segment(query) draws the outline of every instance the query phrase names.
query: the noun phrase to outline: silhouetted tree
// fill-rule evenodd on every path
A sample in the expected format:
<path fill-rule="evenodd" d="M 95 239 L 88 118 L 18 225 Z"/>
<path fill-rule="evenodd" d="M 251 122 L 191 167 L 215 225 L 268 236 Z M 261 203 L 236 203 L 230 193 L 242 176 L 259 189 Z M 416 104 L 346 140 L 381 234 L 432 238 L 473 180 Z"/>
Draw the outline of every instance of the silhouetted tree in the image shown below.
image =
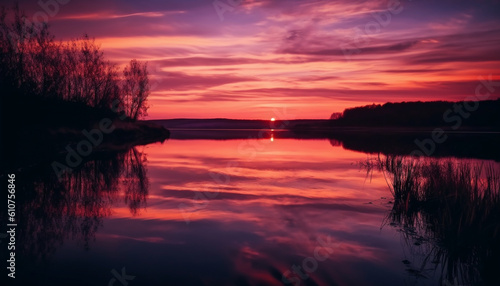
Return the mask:
<path fill-rule="evenodd" d="M 123 72 L 124 78 L 123 92 L 125 108 L 126 113 L 130 118 L 137 119 L 138 117 L 147 115 L 147 108 L 146 101 L 149 94 L 149 84 L 147 67 L 147 63 L 141 63 L 134 59 L 130 61 L 129 65 L 125 67 Z"/>
<path fill-rule="evenodd" d="M 117 99 L 121 100 L 126 109 L 126 113 L 130 118 L 137 119 L 147 114 L 146 100 L 149 94 L 149 85 L 147 64 L 133 59 L 124 70 L 122 79 L 119 75 L 116 66 L 105 59 L 100 47 L 87 35 L 64 43 L 54 41 L 54 37 L 50 33 L 46 24 L 36 25 L 29 22 L 17 6 L 9 11 L 2 7 L 0 11 L 0 90 L 6 93 L 12 94 L 60 99 L 67 101 L 80 102 L 92 107 L 109 108 L 113 101 Z"/>
<path fill-rule="evenodd" d="M 498 113 L 500 106 L 500 99 L 495 100 L 481 101 L 477 103 L 469 102 L 449 102 L 445 101 L 423 102 L 410 102 L 377 104 L 345 109 L 341 117 L 331 123 L 338 126 L 381 126 L 418 127 L 441 126 L 452 126 L 458 124 L 461 126 L 488 127 L 500 127 L 500 113 Z M 474 106 L 477 104 L 477 110 L 468 112 L 474 116 L 461 117 L 455 110 L 463 105 Z"/>
<path fill-rule="evenodd" d="M 335 120 L 340 118 L 342 117 L 342 113 L 336 112 L 332 113 L 332 114 L 330 118 L 331 120 Z"/>

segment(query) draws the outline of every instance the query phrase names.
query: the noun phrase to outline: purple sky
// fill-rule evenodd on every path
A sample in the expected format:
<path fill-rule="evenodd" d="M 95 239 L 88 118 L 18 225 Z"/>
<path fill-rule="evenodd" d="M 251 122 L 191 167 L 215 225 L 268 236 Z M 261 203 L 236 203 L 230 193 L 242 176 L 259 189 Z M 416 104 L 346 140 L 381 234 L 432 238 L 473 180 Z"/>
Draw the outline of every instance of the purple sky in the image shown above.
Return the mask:
<path fill-rule="evenodd" d="M 48 0 L 45 9 L 36 0 L 21 0 L 20 5 L 30 20 L 47 18 L 56 39 L 67 40 L 87 33 L 98 41 L 109 59 L 121 67 L 132 58 L 149 62 L 152 87 L 150 102 L 149 118 L 207 117 L 252 118 L 269 118 L 277 116 L 274 110 L 286 108 L 291 118 L 328 118 L 332 112 L 339 112 L 347 107 L 391 101 L 434 100 L 461 100 L 474 95 L 479 75 L 486 79 L 491 73 L 493 80 L 500 80 L 500 1 L 434 1 L 412 0 L 399 1 L 243 0 L 136 1 Z M 498 98 L 499 88 L 491 94 L 491 98 Z M 4 5 L 11 5 L 12 1 L 2 1 Z"/>

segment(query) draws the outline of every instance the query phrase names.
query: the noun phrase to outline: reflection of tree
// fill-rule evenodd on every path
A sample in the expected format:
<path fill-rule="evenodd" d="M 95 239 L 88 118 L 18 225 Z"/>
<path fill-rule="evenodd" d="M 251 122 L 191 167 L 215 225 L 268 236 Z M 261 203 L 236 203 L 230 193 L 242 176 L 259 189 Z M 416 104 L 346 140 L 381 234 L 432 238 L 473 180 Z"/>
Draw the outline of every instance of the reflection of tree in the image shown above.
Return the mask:
<path fill-rule="evenodd" d="M 329 143 L 330 141 L 331 146 L 335 147 L 343 145 L 342 144 L 342 142 L 338 140 L 334 139 L 329 139 Z"/>
<path fill-rule="evenodd" d="M 429 268 L 430 264 L 441 265 L 442 283 L 450 285 L 458 283 L 464 285 L 500 285 L 498 270 L 500 263 L 500 185 L 500 172 L 492 165 L 486 166 L 465 162 L 431 160 L 427 159 L 414 159 L 402 157 L 388 157 L 374 164 L 388 174 L 388 182 L 394 197 L 394 205 L 387 218 L 391 224 L 400 226 L 403 236 L 410 251 L 414 254 L 422 251 L 425 255 L 419 269 L 409 269 L 412 274 L 422 276 L 423 270 Z M 368 166 L 373 167 L 374 163 L 369 161 Z"/>
<path fill-rule="evenodd" d="M 144 155 L 133 148 L 125 152 L 101 156 L 85 163 L 79 168 L 65 175 L 59 180 L 50 167 L 37 170 L 29 174 L 25 173 L 20 173 L 17 180 L 18 230 L 21 252 L 37 258 L 42 258 L 54 252 L 58 245 L 68 238 L 77 240 L 87 249 L 94 238 L 96 232 L 102 223 L 102 219 L 110 215 L 112 204 L 123 196 L 132 214 L 136 214 L 139 208 L 145 204 L 148 191 L 148 180 L 144 164 L 145 160 Z"/>
<path fill-rule="evenodd" d="M 148 193 L 149 183 L 147 176 L 146 169 L 144 165 L 146 161 L 145 155 L 139 152 L 134 148 L 129 151 L 128 155 L 125 159 L 125 166 L 123 174 L 124 182 L 128 187 L 125 190 L 125 202 L 129 204 L 129 207 L 132 214 L 136 215 L 138 210 L 142 206 L 146 204 L 146 197 Z"/>

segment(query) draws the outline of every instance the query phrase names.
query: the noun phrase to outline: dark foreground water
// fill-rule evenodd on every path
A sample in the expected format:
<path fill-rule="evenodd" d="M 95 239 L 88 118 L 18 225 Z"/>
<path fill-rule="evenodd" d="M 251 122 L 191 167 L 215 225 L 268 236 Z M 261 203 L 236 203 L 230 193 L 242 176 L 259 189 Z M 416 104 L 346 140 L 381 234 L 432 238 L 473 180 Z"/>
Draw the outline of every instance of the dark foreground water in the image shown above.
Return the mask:
<path fill-rule="evenodd" d="M 22 285 L 277 285 L 489 285 L 498 281 L 498 244 L 491 241 L 499 238 L 498 208 L 487 202 L 498 198 L 498 189 L 487 198 L 461 202 L 459 211 L 455 205 L 437 205 L 438 211 L 425 207 L 425 198 L 413 202 L 408 194 L 395 196 L 399 172 L 375 167 L 386 157 L 346 150 L 337 141 L 282 139 L 268 136 L 264 139 L 214 140 L 170 140 L 164 143 L 138 147 L 125 153 L 100 155 L 59 180 L 55 179 L 50 168 L 16 176 L 18 184 L 16 282 Z M 440 158 L 429 161 L 488 166 L 495 173 L 499 166 L 493 161 L 485 160 Z M 6 239 L 1 237 L 2 261 L 6 256 Z M 467 214 L 459 215 L 465 207 Z"/>

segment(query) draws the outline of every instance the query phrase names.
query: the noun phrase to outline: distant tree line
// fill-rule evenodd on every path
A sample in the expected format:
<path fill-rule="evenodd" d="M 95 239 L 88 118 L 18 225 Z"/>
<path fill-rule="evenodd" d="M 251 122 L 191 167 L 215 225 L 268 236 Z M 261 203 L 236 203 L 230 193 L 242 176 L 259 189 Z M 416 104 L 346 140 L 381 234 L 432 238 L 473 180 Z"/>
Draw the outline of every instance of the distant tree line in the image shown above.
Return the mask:
<path fill-rule="evenodd" d="M 342 114 L 334 113 L 331 117 L 331 124 L 337 126 L 385 126 L 418 127 L 441 126 L 464 126 L 479 127 L 483 126 L 488 127 L 500 127 L 500 99 L 495 100 L 474 102 L 449 102 L 445 101 L 423 102 L 411 102 L 376 104 L 345 109 Z"/>
<path fill-rule="evenodd" d="M 91 107 L 102 108 L 109 108 L 115 100 L 119 100 L 126 115 L 134 120 L 147 115 L 147 98 L 149 94 L 149 84 L 147 64 L 133 59 L 120 73 L 116 65 L 106 60 L 99 46 L 88 35 L 66 42 L 57 42 L 50 33 L 46 24 L 40 25 L 35 25 L 29 22 L 19 8 L 7 9 L 3 7 L 0 10 L 0 92 L 17 96 L 36 97 L 82 103 Z"/>

